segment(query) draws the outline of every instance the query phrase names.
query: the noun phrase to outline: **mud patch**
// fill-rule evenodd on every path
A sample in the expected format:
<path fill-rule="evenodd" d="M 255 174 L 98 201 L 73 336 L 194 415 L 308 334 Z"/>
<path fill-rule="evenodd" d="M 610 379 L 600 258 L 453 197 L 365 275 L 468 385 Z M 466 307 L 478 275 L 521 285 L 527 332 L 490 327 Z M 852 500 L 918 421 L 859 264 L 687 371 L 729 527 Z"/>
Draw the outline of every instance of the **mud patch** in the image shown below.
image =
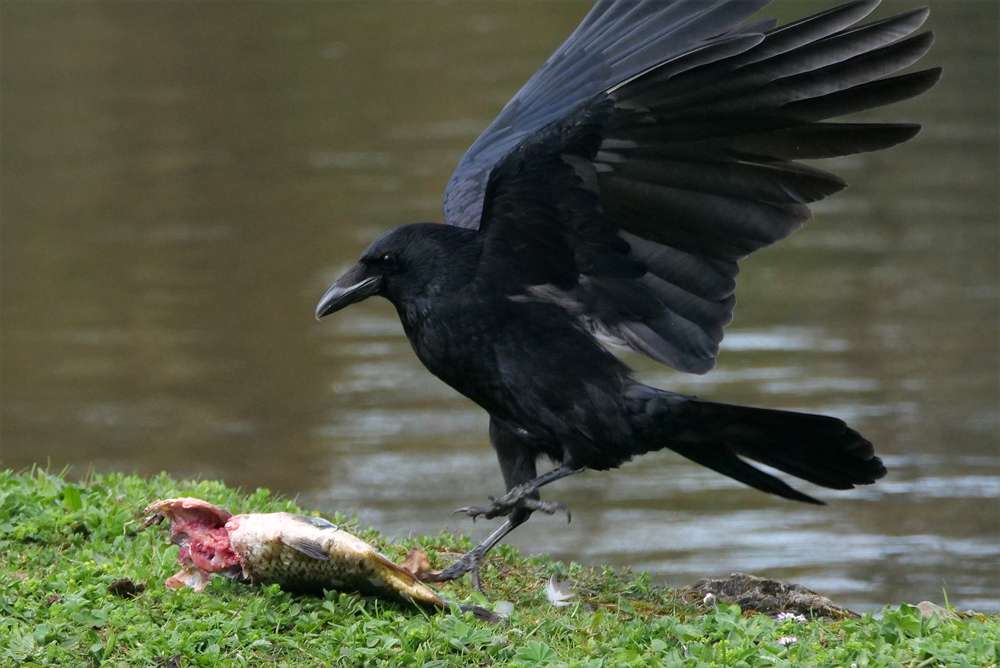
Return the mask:
<path fill-rule="evenodd" d="M 726 578 L 718 580 L 702 579 L 686 588 L 684 592 L 705 596 L 712 594 L 718 599 L 739 605 L 743 611 L 753 611 L 770 615 L 776 615 L 783 612 L 789 612 L 802 615 L 806 617 L 823 618 L 838 620 L 861 617 L 857 613 L 834 605 L 831 600 L 798 584 L 763 578 L 741 573 L 735 573 Z"/>

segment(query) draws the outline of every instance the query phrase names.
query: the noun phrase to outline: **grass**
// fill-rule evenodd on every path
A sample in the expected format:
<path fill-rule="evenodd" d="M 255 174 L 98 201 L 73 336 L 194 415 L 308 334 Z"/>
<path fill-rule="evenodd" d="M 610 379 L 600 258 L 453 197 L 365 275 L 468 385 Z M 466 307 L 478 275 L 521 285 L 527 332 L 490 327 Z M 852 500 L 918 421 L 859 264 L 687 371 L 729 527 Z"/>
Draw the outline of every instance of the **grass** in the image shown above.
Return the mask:
<path fill-rule="evenodd" d="M 295 505 L 262 489 L 247 495 L 212 481 L 176 481 L 165 475 L 149 479 L 114 474 L 73 482 L 41 470 L 22 473 L 0 472 L 0 555 L 0 655 L 0 666 L 158 666 L 162 667 L 217 666 L 412 666 L 428 668 L 487 666 L 611 668 L 621 666 L 707 667 L 712 666 L 816 666 L 905 668 L 995 666 L 1000 658 L 1000 622 L 984 616 L 960 620 L 924 619 L 917 609 L 905 605 L 839 622 L 779 621 L 766 616 L 742 614 L 738 607 L 722 604 L 707 611 L 677 592 L 653 585 L 648 575 L 555 562 L 543 557 L 522 557 L 511 547 L 500 547 L 482 574 L 497 610 L 509 613 L 509 624 L 487 625 L 454 610 L 435 615 L 350 593 L 329 592 L 322 598 L 289 595 L 278 587 L 252 588 L 217 577 L 204 593 L 166 589 L 162 582 L 177 569 L 177 548 L 168 544 L 162 526 L 142 531 L 137 512 L 155 498 L 195 495 L 235 512 L 298 511 Z M 454 553 L 470 547 L 466 540 L 449 535 L 388 542 L 372 530 L 352 530 L 399 561 L 414 544 L 424 546 L 436 568 L 446 564 Z M 557 608 L 548 604 L 543 587 L 552 573 L 575 578 L 578 594 L 570 606 Z M 444 587 L 443 594 L 454 601 L 487 604 L 463 582 Z M 120 598 L 107 588 L 122 577 L 148 586 L 134 598 Z M 351 519 L 338 516 L 329 519 L 348 526 Z"/>

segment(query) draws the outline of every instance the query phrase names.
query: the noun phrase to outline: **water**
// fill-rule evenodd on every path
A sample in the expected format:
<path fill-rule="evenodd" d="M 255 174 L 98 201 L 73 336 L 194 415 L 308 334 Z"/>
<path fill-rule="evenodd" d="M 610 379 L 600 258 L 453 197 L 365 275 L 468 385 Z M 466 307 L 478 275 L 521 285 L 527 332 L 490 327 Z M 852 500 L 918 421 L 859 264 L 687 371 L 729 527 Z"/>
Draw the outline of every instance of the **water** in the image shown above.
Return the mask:
<path fill-rule="evenodd" d="M 443 187 L 467 145 L 586 12 L 582 3 L 222 2 L 98 2 L 3 3 L 2 49 L 2 462 L 3 467 L 50 466 L 223 478 L 233 485 L 271 487 L 319 510 L 352 512 L 389 535 L 460 530 L 482 538 L 490 525 L 451 517 L 449 511 L 503 490 L 482 412 L 429 375 L 414 358 L 388 303 L 365 303 L 317 324 L 311 313 L 320 294 L 379 232 L 406 221 L 439 219 Z M 919 120 L 926 127 L 917 140 L 887 152 L 831 162 L 852 188 L 816 207 L 816 219 L 795 236 L 743 263 L 737 310 L 715 372 L 694 378 L 630 357 L 647 382 L 724 401 L 829 413 L 849 420 L 884 453 L 891 475 L 874 487 L 847 493 L 807 489 L 830 504 L 819 509 L 770 498 L 667 453 L 651 454 L 615 472 L 585 474 L 554 485 L 546 496 L 569 504 L 574 520 L 538 517 L 512 536 L 521 547 L 567 559 L 646 569 L 673 586 L 741 571 L 793 579 L 858 609 L 929 599 L 987 611 L 1000 611 L 1000 412 L 998 406 L 997 5 L 989 0 L 931 1 L 937 43 L 925 64 L 946 66 L 946 78 L 927 96 L 870 114 L 875 118 Z M 818 7 L 813 3 L 781 2 L 771 12 L 788 21 Z"/>

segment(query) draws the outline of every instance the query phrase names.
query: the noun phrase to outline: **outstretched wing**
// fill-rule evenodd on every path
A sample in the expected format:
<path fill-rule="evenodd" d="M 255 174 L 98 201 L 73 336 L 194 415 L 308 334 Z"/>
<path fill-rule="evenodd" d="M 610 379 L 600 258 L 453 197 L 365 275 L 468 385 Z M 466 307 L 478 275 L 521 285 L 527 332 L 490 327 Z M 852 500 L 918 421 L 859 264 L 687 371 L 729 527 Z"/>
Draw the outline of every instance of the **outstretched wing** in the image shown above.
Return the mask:
<path fill-rule="evenodd" d="M 695 48 L 706 40 L 732 30 L 747 18 L 767 5 L 773 0 L 599 0 L 578 27 L 518 92 L 464 155 L 448 184 L 444 200 L 444 214 L 448 224 L 469 228 L 478 228 L 489 173 L 502 157 L 535 131 L 561 118 L 578 106 L 611 87 L 655 65 Z M 763 30 L 774 27 L 775 21 L 766 19 L 742 27 L 749 30 Z"/>
<path fill-rule="evenodd" d="M 912 124 L 828 123 L 828 119 L 908 99 L 930 88 L 940 76 L 939 69 L 883 78 L 916 62 L 932 46 L 931 32 L 905 38 L 925 22 L 926 8 L 855 27 L 877 4 L 877 0 L 859 0 L 776 29 L 765 21 L 734 28 L 752 9 L 746 2 L 652 2 L 600 5 L 475 144 L 459 166 L 446 194 L 446 222 L 479 229 L 484 248 L 480 271 L 515 300 L 547 301 L 560 305 L 604 341 L 629 348 L 683 371 L 703 373 L 713 368 L 724 326 L 731 321 L 738 259 L 789 234 L 812 216 L 807 205 L 842 189 L 847 184 L 835 175 L 795 161 L 847 155 L 891 147 L 914 136 L 920 127 Z M 667 57 L 629 74 L 640 61 L 656 53 Z M 670 50 L 674 33 L 684 33 L 682 53 Z"/>

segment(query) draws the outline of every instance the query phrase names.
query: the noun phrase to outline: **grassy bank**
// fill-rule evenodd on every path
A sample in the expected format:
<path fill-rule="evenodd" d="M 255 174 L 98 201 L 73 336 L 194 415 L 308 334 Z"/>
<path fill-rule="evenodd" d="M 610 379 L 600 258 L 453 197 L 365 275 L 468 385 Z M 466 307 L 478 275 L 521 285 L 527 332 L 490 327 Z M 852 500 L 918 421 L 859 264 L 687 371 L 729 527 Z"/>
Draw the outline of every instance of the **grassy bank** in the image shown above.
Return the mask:
<path fill-rule="evenodd" d="M 832 622 L 778 621 L 762 615 L 743 615 L 734 605 L 705 609 L 673 591 L 652 585 L 648 576 L 522 557 L 513 548 L 500 547 L 482 574 L 497 610 L 510 614 L 508 624 L 486 625 L 460 613 L 431 615 L 400 605 L 332 591 L 320 599 L 289 595 L 276 587 L 252 588 L 217 577 L 204 593 L 165 589 L 163 581 L 177 570 L 177 548 L 169 545 L 162 526 L 144 530 L 137 514 L 151 499 L 194 495 L 236 512 L 299 511 L 292 503 L 261 490 L 246 495 L 216 482 L 177 481 L 163 475 L 149 480 L 112 474 L 74 482 L 40 471 L 18 474 L 7 471 L 0 473 L 0 608 L 0 666 L 295 666 L 588 666 L 822 666 L 865 667 L 992 666 L 1000 660 L 1000 625 L 995 617 L 958 620 L 926 619 L 909 605 L 886 610 L 882 616 Z M 438 568 L 468 543 L 448 535 L 389 543 L 372 531 L 353 530 L 399 562 L 413 545 L 422 545 Z M 545 597 L 545 584 L 554 572 L 576 579 L 578 594 L 567 607 L 553 607 Z M 108 587 L 121 578 L 148 585 L 133 598 L 112 594 Z M 443 587 L 444 595 L 456 601 L 481 603 L 464 582 Z M 349 524 L 349 518 L 330 517 L 336 523 Z"/>

